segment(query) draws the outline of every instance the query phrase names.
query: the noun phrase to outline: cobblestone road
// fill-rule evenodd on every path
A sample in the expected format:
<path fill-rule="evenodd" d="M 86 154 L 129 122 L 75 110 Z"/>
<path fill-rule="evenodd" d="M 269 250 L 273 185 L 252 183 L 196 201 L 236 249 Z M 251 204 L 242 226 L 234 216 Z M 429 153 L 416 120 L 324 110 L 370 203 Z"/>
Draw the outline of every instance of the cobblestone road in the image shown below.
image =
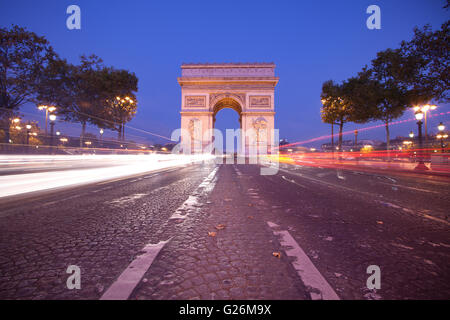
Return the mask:
<path fill-rule="evenodd" d="M 444 190 L 448 190 L 449 182 L 445 180 L 390 176 L 326 169 L 283 166 L 276 176 L 261 176 L 257 165 L 218 165 L 206 163 L 105 183 L 101 183 L 9 202 L 0 203 L 0 299 L 99 299 L 141 253 L 146 245 L 168 240 L 132 292 L 130 299 L 308 299 L 320 297 L 317 289 L 308 285 L 313 275 L 299 272 L 295 267 L 296 258 L 287 255 L 290 248 L 279 245 L 282 241 L 268 222 L 278 224 L 277 229 L 288 233 L 331 288 L 342 299 L 448 299 L 450 295 L 450 242 L 448 216 L 449 198 Z M 67 265 L 80 265 L 82 289 L 67 290 Z M 368 265 L 379 265 L 382 273 L 380 290 L 367 290 Z"/>

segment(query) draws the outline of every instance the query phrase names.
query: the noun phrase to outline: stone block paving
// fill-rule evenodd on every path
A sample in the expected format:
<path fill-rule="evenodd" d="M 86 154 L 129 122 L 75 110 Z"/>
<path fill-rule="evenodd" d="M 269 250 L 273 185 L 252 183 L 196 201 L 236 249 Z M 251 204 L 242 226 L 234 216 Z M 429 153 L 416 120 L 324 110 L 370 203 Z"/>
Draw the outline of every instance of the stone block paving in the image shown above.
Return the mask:
<path fill-rule="evenodd" d="M 158 242 L 161 227 L 178 206 L 187 198 L 211 170 L 209 165 L 204 167 L 196 166 L 132 183 L 127 181 L 108 184 L 108 190 L 93 193 L 80 199 L 68 197 L 51 206 L 45 206 L 45 200 L 41 205 L 33 203 L 22 208 L 18 205 L 17 212 L 0 219 L 0 299 L 98 299 L 109 286 L 136 256 L 145 244 Z M 81 269 L 81 290 L 69 290 L 66 285 L 66 281 L 69 276 L 66 272 L 68 265 L 78 265 Z M 145 195 L 134 199 L 133 195 Z"/>
<path fill-rule="evenodd" d="M 221 165 L 217 175 L 217 183 L 211 194 L 203 201 L 202 209 L 190 214 L 182 221 L 174 220 L 166 234 L 174 236 L 161 252 L 132 294 L 131 299 L 253 299 L 309 299 L 311 298 L 280 247 L 278 242 L 269 229 L 263 216 L 263 210 L 268 210 L 263 200 L 259 198 L 257 191 L 244 189 L 241 180 L 249 177 L 237 174 L 235 165 Z M 273 252 L 281 252 L 281 258 L 274 257 Z M 217 230 L 217 225 L 225 225 L 223 229 Z M 215 231 L 215 236 L 208 235 Z"/>

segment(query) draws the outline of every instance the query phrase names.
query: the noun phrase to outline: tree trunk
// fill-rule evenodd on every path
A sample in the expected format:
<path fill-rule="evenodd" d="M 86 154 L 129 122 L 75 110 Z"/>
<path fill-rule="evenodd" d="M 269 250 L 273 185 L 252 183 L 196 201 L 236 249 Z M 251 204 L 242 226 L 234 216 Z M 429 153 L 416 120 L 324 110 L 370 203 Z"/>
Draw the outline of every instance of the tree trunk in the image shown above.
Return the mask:
<path fill-rule="evenodd" d="M 122 129 L 122 124 L 119 125 L 118 136 L 118 141 L 121 141 Z"/>
<path fill-rule="evenodd" d="M 4 142 L 7 144 L 9 144 L 10 136 L 10 127 L 9 122 L 6 122 L 5 125 L 5 130 L 4 128 L 5 135 Z"/>
<path fill-rule="evenodd" d="M 334 125 L 332 122 L 331 127 L 331 145 L 332 151 L 334 154 Z"/>
<path fill-rule="evenodd" d="M 340 122 L 339 125 L 339 139 L 338 146 L 339 152 L 342 152 L 342 148 L 343 132 L 343 127 L 344 123 L 342 122 Z"/>
<path fill-rule="evenodd" d="M 10 133 L 11 117 L 12 116 L 10 111 L 8 110 L 6 110 L 6 111 L 1 118 L 0 116 L 1 121 L 0 123 L 4 128 L 4 132 L 5 134 L 4 139 L 4 143 L 9 144 L 10 137 Z"/>
<path fill-rule="evenodd" d="M 85 133 L 86 127 L 86 122 L 82 122 L 82 130 L 80 138 L 80 148 L 84 147 L 83 146 Z"/>
<path fill-rule="evenodd" d="M 125 124 L 122 124 L 122 140 L 125 141 Z"/>
<path fill-rule="evenodd" d="M 386 144 L 387 156 L 387 160 L 390 161 L 390 140 L 389 123 L 387 119 L 385 123 L 386 135 Z"/>

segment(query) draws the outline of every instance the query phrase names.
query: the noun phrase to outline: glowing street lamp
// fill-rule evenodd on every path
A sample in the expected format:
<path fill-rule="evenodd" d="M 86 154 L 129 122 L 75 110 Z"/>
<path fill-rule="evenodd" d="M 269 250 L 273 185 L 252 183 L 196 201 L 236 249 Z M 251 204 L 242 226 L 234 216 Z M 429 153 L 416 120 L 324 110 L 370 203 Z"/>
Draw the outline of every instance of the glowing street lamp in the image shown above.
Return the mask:
<path fill-rule="evenodd" d="M 425 165 L 422 154 L 423 150 L 422 133 L 422 121 L 424 117 L 424 113 L 420 110 L 419 110 L 415 112 L 415 117 L 417 121 L 418 129 L 419 149 L 420 152 L 419 157 L 419 162 L 415 168 L 415 170 L 429 170 L 427 166 Z"/>
<path fill-rule="evenodd" d="M 440 140 L 441 144 L 441 150 L 443 154 L 444 152 L 444 139 L 446 139 L 448 138 L 448 134 L 444 133 L 445 127 L 445 126 L 441 121 L 440 124 L 438 126 L 439 133 L 436 136 L 436 138 Z"/>
<path fill-rule="evenodd" d="M 50 126 L 51 134 L 50 132 L 51 140 L 50 144 L 53 148 L 54 140 L 54 128 L 56 117 L 56 115 L 52 114 L 50 114 L 49 117 L 50 122 Z"/>
<path fill-rule="evenodd" d="M 103 147 L 102 136 L 103 138 L 104 131 L 102 127 L 100 130 L 100 147 Z"/>
<path fill-rule="evenodd" d="M 40 110 L 45 110 L 46 114 L 45 125 L 45 132 L 46 136 L 48 132 L 47 130 L 47 126 L 49 115 L 49 113 L 56 111 L 56 107 L 55 106 L 39 105 L 38 108 Z"/>
<path fill-rule="evenodd" d="M 29 124 L 27 124 L 26 127 L 27 130 L 26 135 L 26 144 L 29 145 L 30 129 L 31 131 L 32 126 Z"/>
<path fill-rule="evenodd" d="M 414 138 L 414 133 L 412 130 L 409 134 L 409 136 L 411 139 Z"/>
<path fill-rule="evenodd" d="M 413 108 L 416 113 L 419 111 L 420 111 L 424 114 L 425 130 L 425 138 L 426 144 L 428 144 L 428 140 L 427 125 L 427 115 L 430 110 L 434 110 L 438 107 L 435 105 L 431 105 L 425 104 L 427 105 L 420 106 L 416 106 Z"/>

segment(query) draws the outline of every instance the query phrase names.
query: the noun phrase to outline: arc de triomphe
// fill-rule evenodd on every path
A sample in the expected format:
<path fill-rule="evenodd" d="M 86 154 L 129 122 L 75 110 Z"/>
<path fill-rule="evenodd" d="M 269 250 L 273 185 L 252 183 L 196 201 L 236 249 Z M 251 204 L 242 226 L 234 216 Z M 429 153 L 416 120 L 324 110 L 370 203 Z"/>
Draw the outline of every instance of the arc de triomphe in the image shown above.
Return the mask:
<path fill-rule="evenodd" d="M 240 152 L 248 154 L 248 151 L 254 148 L 264 149 L 270 152 L 272 148 L 274 139 L 274 91 L 279 79 L 275 74 L 275 63 L 215 63 L 213 64 L 182 64 L 181 69 L 182 76 L 177 79 L 182 89 L 181 114 L 181 147 L 195 153 L 204 152 L 213 140 L 212 130 L 214 126 L 217 113 L 224 108 L 230 108 L 236 111 L 239 115 L 240 126 L 242 130 L 241 148 Z"/>

